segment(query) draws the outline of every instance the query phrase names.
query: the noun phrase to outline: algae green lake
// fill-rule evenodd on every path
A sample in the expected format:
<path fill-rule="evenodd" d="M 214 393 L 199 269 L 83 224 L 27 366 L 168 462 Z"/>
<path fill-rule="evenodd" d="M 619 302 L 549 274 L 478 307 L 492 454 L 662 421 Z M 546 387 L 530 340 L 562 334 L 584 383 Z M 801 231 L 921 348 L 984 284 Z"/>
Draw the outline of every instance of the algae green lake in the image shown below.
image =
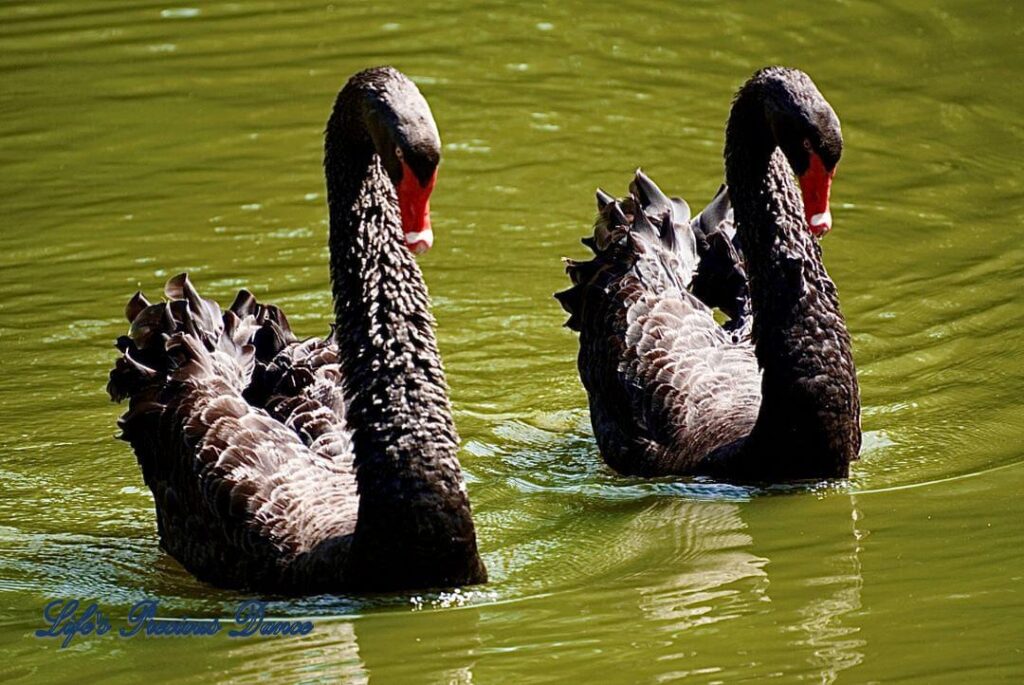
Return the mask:
<path fill-rule="evenodd" d="M 1024 215 L 1024 7 L 1014 2 L 864 2 L 769 3 L 661 2 L 210 2 L 64 2 L 0 4 L 0 680 L 7 682 L 413 682 L 452 683 L 1019 682 L 1024 680 Z M 352 72 L 384 62 L 409 73 L 429 100 L 441 131 L 444 157 L 431 207 L 437 243 L 420 261 L 431 291 L 481 548 L 492 582 L 460 592 L 272 600 L 267 611 L 277 617 L 314 617 L 310 635 L 277 639 L 77 637 L 68 647 L 36 636 L 45 603 L 61 597 L 94 601 L 119 624 L 135 601 L 155 596 L 165 617 L 229 617 L 243 596 L 200 584 L 159 549 L 151 497 L 128 446 L 114 439 L 119 411 L 104 392 L 125 301 L 138 287 L 156 296 L 167 277 L 186 269 L 203 293 L 225 302 L 242 286 L 283 307 L 301 335 L 323 335 L 331 323 L 321 134 L 336 92 Z M 577 344 L 552 293 L 567 285 L 559 257 L 584 255 L 597 185 L 622 195 L 637 165 L 698 210 L 721 183 L 724 126 L 732 94 L 756 68 L 777 62 L 809 72 L 842 119 L 846 148 L 833 188 L 834 229 L 822 244 L 852 334 L 863 402 L 864 449 L 848 480 L 809 487 L 756 489 L 687 479 L 644 481 L 618 476 L 600 462 L 575 366 Z"/>

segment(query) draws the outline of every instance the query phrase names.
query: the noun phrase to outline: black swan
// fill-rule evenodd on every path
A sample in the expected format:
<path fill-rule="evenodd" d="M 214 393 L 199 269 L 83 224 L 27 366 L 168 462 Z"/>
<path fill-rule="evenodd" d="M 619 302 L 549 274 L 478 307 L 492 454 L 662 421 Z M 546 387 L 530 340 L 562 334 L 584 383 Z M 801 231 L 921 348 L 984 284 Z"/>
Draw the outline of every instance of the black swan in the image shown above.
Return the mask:
<path fill-rule="evenodd" d="M 735 481 L 767 482 L 846 477 L 861 445 L 859 392 L 850 341 L 834 285 L 823 267 L 818 239 L 832 227 L 828 203 L 832 177 L 841 154 L 842 140 L 838 118 L 806 73 L 774 66 L 757 72 L 736 94 L 726 130 L 725 157 L 726 185 L 706 211 L 691 222 L 685 201 L 668 198 L 638 170 L 628 198 L 620 202 L 599 190 L 599 215 L 592 238 L 583 239 L 596 255 L 590 262 L 566 262 L 573 287 L 556 295 L 570 316 L 566 325 L 579 333 L 578 369 L 589 398 L 592 424 L 602 456 L 613 469 L 631 475 L 703 475 Z M 711 307 L 717 307 L 732 318 L 725 326 L 716 323 Z"/>
<path fill-rule="evenodd" d="M 261 304 L 243 289 L 227 312 L 199 296 L 184 274 L 171 279 L 166 288 L 167 303 L 149 304 L 139 292 L 125 308 L 131 332 L 117 341 L 122 354 L 110 375 L 108 391 L 114 400 L 130 399 L 129 409 L 119 421 L 123 439 L 131 443 L 154 498 L 161 546 L 200 579 L 220 586 L 285 594 L 345 591 L 382 591 L 475 584 L 487 581 L 456 452 L 458 445 L 426 287 L 413 254 L 432 244 L 428 202 L 441 152 L 439 136 L 427 102 L 407 76 L 383 66 L 358 73 L 341 89 L 326 128 L 324 162 L 330 218 L 330 266 L 336 322 L 329 340 L 297 340 L 279 308 Z"/>

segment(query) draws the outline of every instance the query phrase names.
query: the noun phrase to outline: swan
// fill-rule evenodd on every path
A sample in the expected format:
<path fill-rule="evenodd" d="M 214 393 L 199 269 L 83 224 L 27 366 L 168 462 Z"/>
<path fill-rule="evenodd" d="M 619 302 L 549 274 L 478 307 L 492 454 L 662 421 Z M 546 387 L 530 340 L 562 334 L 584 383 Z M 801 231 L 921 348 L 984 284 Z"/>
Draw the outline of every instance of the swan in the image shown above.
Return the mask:
<path fill-rule="evenodd" d="M 388 591 L 485 583 L 487 574 L 479 555 L 470 506 L 456 454 L 459 445 L 434 332 L 427 290 L 414 255 L 433 244 L 428 205 L 440 157 L 440 138 L 428 104 L 410 79 L 391 67 L 377 67 L 354 74 L 340 91 L 326 127 L 324 164 L 330 220 L 329 241 L 335 324 L 328 339 L 297 340 L 279 308 L 260 303 L 244 289 L 226 311 L 200 296 L 185 273 L 172 278 L 165 287 L 166 302 L 151 304 L 138 292 L 125 307 L 131 330 L 116 343 L 120 352 L 107 389 L 113 400 L 129 399 L 128 411 L 119 420 L 122 438 L 131 444 L 153 497 L 161 546 L 199 579 L 222 587 L 291 594 L 349 591 Z"/>
<path fill-rule="evenodd" d="M 702 214 L 692 219 L 685 201 L 666 197 L 649 177 L 637 171 L 629 197 L 620 202 L 598 190 L 599 214 L 592 237 L 583 240 L 596 254 L 587 262 L 566 261 L 573 287 L 555 295 L 570 315 L 566 325 L 579 333 L 578 371 L 589 398 L 591 421 L 605 463 L 621 473 L 641 476 L 700 475 L 735 481 L 768 482 L 847 477 L 861 446 L 859 391 L 849 335 L 839 305 L 836 287 L 823 266 L 818 239 L 831 228 L 830 186 L 843 149 L 839 118 L 808 76 L 799 70 L 770 66 L 757 72 L 737 91 L 728 120 L 724 152 L 726 185 Z M 716 324 L 711 307 L 717 307 L 731 318 L 725 325 Z"/>

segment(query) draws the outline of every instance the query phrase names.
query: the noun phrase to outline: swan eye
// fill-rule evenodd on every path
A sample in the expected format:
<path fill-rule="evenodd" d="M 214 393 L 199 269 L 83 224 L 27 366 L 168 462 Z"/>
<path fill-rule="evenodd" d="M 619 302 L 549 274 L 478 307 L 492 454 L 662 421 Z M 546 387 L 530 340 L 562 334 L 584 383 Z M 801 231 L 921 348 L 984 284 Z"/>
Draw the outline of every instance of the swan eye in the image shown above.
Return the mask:
<path fill-rule="evenodd" d="M 396 146 L 395 150 L 395 154 L 398 160 L 402 161 L 404 157 L 403 153 L 400 147 Z"/>
<path fill-rule="evenodd" d="M 804 139 L 803 144 L 804 149 L 809 152 L 813 152 L 813 146 L 810 140 L 808 139 Z"/>

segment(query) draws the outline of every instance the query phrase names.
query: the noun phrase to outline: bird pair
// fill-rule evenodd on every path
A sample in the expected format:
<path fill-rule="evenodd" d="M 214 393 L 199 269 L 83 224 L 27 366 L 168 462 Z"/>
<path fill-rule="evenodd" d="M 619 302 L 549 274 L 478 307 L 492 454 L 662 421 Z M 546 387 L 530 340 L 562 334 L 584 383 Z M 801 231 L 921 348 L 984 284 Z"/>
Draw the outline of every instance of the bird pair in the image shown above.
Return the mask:
<path fill-rule="evenodd" d="M 184 273 L 168 281 L 165 301 L 152 304 L 138 292 L 125 308 L 131 330 L 116 343 L 121 353 L 110 375 L 109 395 L 130 403 L 119 423 L 154 497 L 161 546 L 199 578 L 216 585 L 274 593 L 375 591 L 468 585 L 487 581 L 457 454 L 459 447 L 425 284 L 415 257 L 433 243 L 428 204 L 440 158 L 440 139 L 428 104 L 412 81 L 391 67 L 359 72 L 341 89 L 326 127 L 324 162 L 330 218 L 329 246 L 335 325 L 328 338 L 298 339 L 277 306 L 261 304 L 244 289 L 227 310 L 201 297 Z M 828 189 L 843 146 L 838 118 L 803 72 L 774 67 L 759 71 L 740 89 L 730 113 L 725 149 L 726 186 L 697 218 L 638 171 L 623 201 L 599 191 L 591 261 L 567 263 L 573 287 L 557 295 L 580 339 L 579 367 L 599 448 L 608 464 L 622 473 L 640 475 L 705 475 L 728 480 L 765 481 L 845 477 L 860 447 L 859 400 L 850 341 L 817 239 L 831 227 Z M 720 326 L 712 314 L 716 307 L 730 319 Z"/>

